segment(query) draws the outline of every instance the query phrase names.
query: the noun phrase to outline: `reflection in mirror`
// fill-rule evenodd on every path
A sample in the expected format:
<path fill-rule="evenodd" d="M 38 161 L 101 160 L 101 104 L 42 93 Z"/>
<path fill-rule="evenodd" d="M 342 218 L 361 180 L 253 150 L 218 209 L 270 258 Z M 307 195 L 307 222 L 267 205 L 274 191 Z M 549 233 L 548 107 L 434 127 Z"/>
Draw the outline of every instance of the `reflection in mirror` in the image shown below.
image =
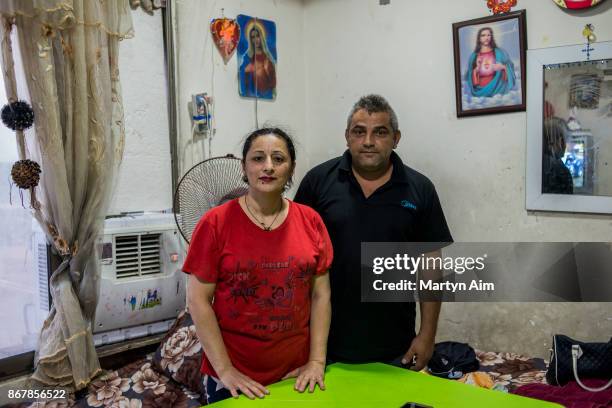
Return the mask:
<path fill-rule="evenodd" d="M 602 59 L 590 61 L 544 65 L 544 92 L 541 193 L 601 196 L 612 196 L 612 59 Z"/>

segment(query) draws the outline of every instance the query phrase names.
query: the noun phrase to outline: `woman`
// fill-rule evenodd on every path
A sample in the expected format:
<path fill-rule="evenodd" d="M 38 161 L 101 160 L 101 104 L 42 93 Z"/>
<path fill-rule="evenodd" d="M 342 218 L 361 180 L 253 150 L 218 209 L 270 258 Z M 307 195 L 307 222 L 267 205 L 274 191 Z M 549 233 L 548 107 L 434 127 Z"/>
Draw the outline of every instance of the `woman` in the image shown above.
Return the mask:
<path fill-rule="evenodd" d="M 491 27 L 484 27 L 477 32 L 476 46 L 469 59 L 466 80 L 470 91 L 473 96 L 482 97 L 491 97 L 497 94 L 505 94 L 514 88 L 516 81 L 516 77 L 513 64 L 506 52 L 502 49 L 497 47 Z"/>
<path fill-rule="evenodd" d="M 563 162 L 562 159 L 566 151 L 566 143 L 567 125 L 563 119 L 557 117 L 553 117 L 545 120 L 543 130 L 542 180 L 542 194 L 573 194 L 573 179 L 570 171 Z"/>
<path fill-rule="evenodd" d="M 275 65 L 267 47 L 263 28 L 254 24 L 248 33 L 248 48 L 240 69 L 240 78 L 244 79 L 241 85 L 241 95 L 244 96 L 273 99 L 275 93 L 276 81 Z"/>
<path fill-rule="evenodd" d="M 297 377 L 295 388 L 301 392 L 307 386 L 312 393 L 317 383 L 323 390 L 327 340 L 331 313 L 328 269 L 332 259 L 332 246 L 326 229 L 319 215 L 312 209 L 283 198 L 283 191 L 291 184 L 296 162 L 293 142 L 285 132 L 276 128 L 264 128 L 251 133 L 244 142 L 242 162 L 245 180 L 249 186 L 247 194 L 207 211 L 194 231 L 183 270 L 192 275 L 189 280 L 188 303 L 204 351 L 202 372 L 207 375 L 206 384 L 208 403 L 238 395 L 238 390 L 250 398 L 262 397 L 269 392 L 264 386 L 289 377 Z"/>

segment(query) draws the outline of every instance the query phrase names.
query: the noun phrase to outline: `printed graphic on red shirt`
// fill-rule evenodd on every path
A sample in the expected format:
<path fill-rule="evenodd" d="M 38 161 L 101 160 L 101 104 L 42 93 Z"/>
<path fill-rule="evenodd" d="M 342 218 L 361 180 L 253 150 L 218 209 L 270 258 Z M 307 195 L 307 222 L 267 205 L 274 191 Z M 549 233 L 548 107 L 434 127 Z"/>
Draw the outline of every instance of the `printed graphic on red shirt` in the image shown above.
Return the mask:
<path fill-rule="evenodd" d="M 215 309 L 222 310 L 228 307 L 230 311 L 227 316 L 232 320 L 239 320 L 239 315 L 252 316 L 251 320 L 246 322 L 255 331 L 266 331 L 271 333 L 282 332 L 288 332 L 297 328 L 299 322 L 310 303 L 309 297 L 312 277 L 315 273 L 315 263 L 289 256 L 285 260 L 277 261 L 271 261 L 265 257 L 259 263 L 251 260 L 242 263 L 238 262 L 234 271 L 230 274 L 225 283 L 219 282 L 217 293 L 217 303 Z M 231 305 L 240 305 L 241 312 Z M 224 298 L 220 297 L 224 292 L 228 293 Z"/>

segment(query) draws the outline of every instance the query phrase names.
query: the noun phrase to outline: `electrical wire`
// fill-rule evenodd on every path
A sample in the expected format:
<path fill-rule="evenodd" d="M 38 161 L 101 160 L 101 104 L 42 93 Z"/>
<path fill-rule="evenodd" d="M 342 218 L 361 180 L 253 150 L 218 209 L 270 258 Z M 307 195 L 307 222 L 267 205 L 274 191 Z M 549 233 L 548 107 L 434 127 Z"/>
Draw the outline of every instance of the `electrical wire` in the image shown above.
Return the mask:
<path fill-rule="evenodd" d="M 258 99 L 256 94 L 255 97 L 255 125 L 256 129 L 259 129 L 258 118 Z M 255 88 L 256 90 L 257 93 L 257 88 Z"/>
<path fill-rule="evenodd" d="M 206 131 L 202 134 L 201 147 L 202 161 L 206 159 L 206 145 L 205 141 L 206 135 Z"/>
<path fill-rule="evenodd" d="M 211 42 L 211 93 L 210 97 L 212 102 L 210 104 L 207 109 L 209 114 L 208 127 L 207 131 L 208 133 L 208 149 L 209 157 L 212 157 L 212 140 L 216 132 L 215 128 L 216 124 L 216 117 L 214 112 L 216 100 L 215 97 L 215 77 L 214 46 L 212 40 Z M 224 18 L 224 10 L 222 7 L 221 12 Z"/>
<path fill-rule="evenodd" d="M 195 152 L 195 136 L 196 132 L 195 132 L 197 124 L 194 120 L 192 127 L 191 136 L 191 165 L 193 166 L 195 163 L 194 150 Z M 195 109 L 195 106 L 194 108 L 191 109 Z"/>

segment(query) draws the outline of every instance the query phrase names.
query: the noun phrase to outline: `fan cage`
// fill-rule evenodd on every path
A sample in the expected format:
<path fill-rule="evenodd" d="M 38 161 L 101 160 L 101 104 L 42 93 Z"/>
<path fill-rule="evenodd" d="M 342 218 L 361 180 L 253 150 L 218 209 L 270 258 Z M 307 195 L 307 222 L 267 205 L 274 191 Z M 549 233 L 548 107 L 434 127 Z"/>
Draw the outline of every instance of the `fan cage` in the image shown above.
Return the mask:
<path fill-rule="evenodd" d="M 241 160 L 233 155 L 211 158 L 198 163 L 188 170 L 181 179 L 175 191 L 173 210 L 176 223 L 183 238 L 189 243 L 194 229 L 199 221 L 206 212 L 212 208 L 243 195 L 247 192 L 248 186 L 242 179 L 243 175 Z"/>

